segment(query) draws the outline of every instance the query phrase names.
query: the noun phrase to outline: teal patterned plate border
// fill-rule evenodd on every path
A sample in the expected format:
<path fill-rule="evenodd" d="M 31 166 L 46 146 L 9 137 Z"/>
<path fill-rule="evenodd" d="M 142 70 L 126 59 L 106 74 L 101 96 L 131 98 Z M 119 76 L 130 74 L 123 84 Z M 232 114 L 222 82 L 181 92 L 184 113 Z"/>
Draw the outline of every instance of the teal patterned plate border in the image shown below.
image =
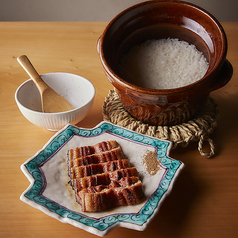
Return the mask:
<path fill-rule="evenodd" d="M 68 223 L 82 229 L 99 236 L 105 236 L 113 227 L 120 226 L 142 231 L 148 224 L 158 211 L 162 202 L 172 189 L 175 180 L 184 165 L 182 162 L 173 159 L 168 156 L 171 148 L 171 142 L 140 134 L 116 125 L 106 122 L 102 122 L 95 127 L 91 129 L 80 128 L 73 125 L 68 125 L 54 135 L 43 148 L 34 156 L 21 165 L 21 169 L 31 183 L 29 187 L 23 193 L 20 198 L 24 202 L 65 223 Z M 106 213 L 82 213 L 75 203 L 74 197 L 70 197 L 67 192 L 67 179 L 64 175 L 64 164 L 65 160 L 64 155 L 66 151 L 76 144 L 84 143 L 92 145 L 95 141 L 114 137 L 119 140 L 123 144 L 128 154 L 134 155 L 137 151 L 137 158 L 133 161 L 139 172 L 143 173 L 143 185 L 145 179 L 146 196 L 146 200 L 141 204 L 136 207 L 130 206 L 125 210 L 121 210 L 113 209 Z M 145 166 L 141 163 L 139 154 L 148 149 L 156 152 L 160 161 L 161 170 L 160 174 L 152 178 L 147 174 L 143 172 Z M 66 190 L 62 192 L 66 205 L 60 200 L 58 195 L 54 191 Z M 150 181 L 156 181 L 156 187 L 149 188 L 153 182 Z M 53 168 L 57 168 L 54 173 Z M 61 179 L 57 177 L 63 173 L 60 177 Z M 67 205 L 67 199 L 70 201 Z M 67 169 L 65 167 L 65 175 Z"/>

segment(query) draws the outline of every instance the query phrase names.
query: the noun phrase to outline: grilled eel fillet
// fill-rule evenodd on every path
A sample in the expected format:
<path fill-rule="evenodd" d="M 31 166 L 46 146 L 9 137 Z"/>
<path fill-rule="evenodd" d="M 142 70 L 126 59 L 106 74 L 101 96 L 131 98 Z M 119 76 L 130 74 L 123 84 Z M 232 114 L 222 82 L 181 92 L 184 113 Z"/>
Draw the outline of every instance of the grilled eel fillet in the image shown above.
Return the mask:
<path fill-rule="evenodd" d="M 93 164 L 98 164 L 111 161 L 121 160 L 125 158 L 123 153 L 121 147 L 116 147 L 109 151 L 105 151 L 100 153 L 89 155 L 78 158 L 72 159 L 69 155 L 68 158 L 68 171 L 70 175 L 70 173 L 73 167 L 85 166 Z"/>
<path fill-rule="evenodd" d="M 74 189 L 77 202 L 81 204 L 83 211 L 98 211 L 108 209 L 108 208 L 120 205 L 132 205 L 141 201 L 144 195 L 142 188 L 142 184 L 138 177 L 138 172 L 135 167 L 131 167 L 128 159 L 125 159 L 124 155 L 120 146 L 116 141 L 105 141 L 92 146 L 85 146 L 72 149 L 68 152 L 68 171 L 71 185 Z"/>
<path fill-rule="evenodd" d="M 129 168 L 130 166 L 129 160 L 127 159 L 122 159 L 124 160 L 119 160 L 111 161 L 103 163 L 97 164 L 92 164 L 84 166 L 80 166 L 71 168 L 70 172 L 70 176 L 71 180 L 75 179 L 76 178 L 80 178 L 97 174 L 101 174 L 104 173 L 121 169 Z"/>
<path fill-rule="evenodd" d="M 113 181 L 117 181 L 121 179 L 121 178 L 130 177 L 139 177 L 137 169 L 134 167 L 130 167 L 132 168 L 128 168 L 114 171 L 94 175 L 81 178 L 79 178 L 71 180 L 72 184 L 74 188 L 75 192 L 77 192 L 83 189 L 84 188 L 101 185 L 108 185 Z"/>
<path fill-rule="evenodd" d="M 109 151 L 117 147 L 119 147 L 119 144 L 114 140 L 110 141 L 104 141 L 97 144 L 93 146 L 86 146 L 78 147 L 74 149 L 69 150 L 69 160 L 72 160 L 78 158 L 84 157 L 90 155 L 97 154 L 102 152 Z"/>
<path fill-rule="evenodd" d="M 139 203 L 143 198 L 142 184 L 140 180 L 135 177 L 130 177 L 135 179 L 135 183 L 132 179 L 128 185 L 121 184 L 119 179 L 118 183 L 112 182 L 109 186 L 105 186 L 101 185 L 94 187 L 89 187 L 81 190 L 80 192 L 76 193 L 76 197 L 78 201 L 81 205 L 83 211 L 93 212 L 103 210 L 117 206 L 124 205 L 133 205 Z"/>

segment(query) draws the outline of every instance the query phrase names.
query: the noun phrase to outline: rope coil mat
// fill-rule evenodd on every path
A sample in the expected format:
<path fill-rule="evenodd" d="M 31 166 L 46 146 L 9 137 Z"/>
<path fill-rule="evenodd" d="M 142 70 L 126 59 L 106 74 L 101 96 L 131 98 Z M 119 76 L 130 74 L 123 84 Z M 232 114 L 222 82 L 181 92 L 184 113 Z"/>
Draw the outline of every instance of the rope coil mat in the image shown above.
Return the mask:
<path fill-rule="evenodd" d="M 151 126 L 135 119 L 126 111 L 121 102 L 118 95 L 114 90 L 110 90 L 108 95 L 105 99 L 102 109 L 103 119 L 112 123 L 143 134 L 161 139 L 172 141 L 173 147 L 171 148 L 175 148 L 179 145 L 185 148 L 191 141 L 198 141 L 198 150 L 203 157 L 210 158 L 215 155 L 215 147 L 212 139 L 209 138 L 209 136 L 214 130 L 218 123 L 218 107 L 215 103 L 212 98 L 209 98 L 206 104 L 200 114 L 195 117 L 187 122 L 178 125 L 170 126 Z M 204 142 L 209 142 L 210 151 L 205 153 L 203 149 Z"/>

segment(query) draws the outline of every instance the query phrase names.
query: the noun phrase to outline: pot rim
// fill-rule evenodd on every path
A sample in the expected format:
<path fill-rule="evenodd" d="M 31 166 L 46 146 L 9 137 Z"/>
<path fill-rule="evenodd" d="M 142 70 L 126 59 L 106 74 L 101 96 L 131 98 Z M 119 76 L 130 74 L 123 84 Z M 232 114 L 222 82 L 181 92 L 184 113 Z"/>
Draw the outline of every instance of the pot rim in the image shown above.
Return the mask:
<path fill-rule="evenodd" d="M 194 4 L 183 1 L 173 0 L 152 0 L 150 1 L 142 2 L 134 5 L 124 10 L 117 15 L 109 22 L 100 38 L 98 43 L 102 49 L 105 36 L 108 31 L 113 24 L 124 15 L 128 12 L 138 7 L 141 7 L 145 5 L 154 4 L 166 3 L 173 4 L 179 4 L 188 6 L 202 12 L 210 18 L 214 22 L 222 37 L 222 43 L 223 41 L 221 52 L 216 64 L 211 68 L 209 67 L 206 73 L 202 78 L 195 82 L 185 86 L 176 88 L 168 89 L 155 89 L 145 88 L 132 84 L 128 82 L 123 79 L 111 69 L 107 62 L 106 62 L 103 50 L 99 50 L 99 54 L 103 65 L 107 72 L 116 82 L 111 82 L 116 88 L 118 84 L 119 85 L 127 88 L 127 91 L 138 92 L 142 94 L 156 95 L 160 94 L 161 95 L 170 95 L 187 91 L 198 87 L 206 82 L 219 70 L 226 59 L 227 51 L 227 38 L 224 30 L 222 26 L 218 20 L 210 13 L 206 10 Z"/>

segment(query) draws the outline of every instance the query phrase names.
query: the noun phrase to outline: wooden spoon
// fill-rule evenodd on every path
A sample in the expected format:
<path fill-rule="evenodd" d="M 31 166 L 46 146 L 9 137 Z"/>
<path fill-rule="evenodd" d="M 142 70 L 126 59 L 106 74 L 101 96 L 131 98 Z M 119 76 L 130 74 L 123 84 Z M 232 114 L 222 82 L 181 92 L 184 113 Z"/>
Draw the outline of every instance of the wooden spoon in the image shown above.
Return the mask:
<path fill-rule="evenodd" d="M 61 96 L 57 93 L 44 82 L 31 63 L 27 57 L 27 56 L 23 55 L 17 58 L 17 59 L 20 64 L 28 74 L 34 82 L 36 85 L 41 95 L 42 107 L 43 112 L 48 113 L 53 113 L 67 111 L 74 109 L 74 108 L 65 98 Z"/>

